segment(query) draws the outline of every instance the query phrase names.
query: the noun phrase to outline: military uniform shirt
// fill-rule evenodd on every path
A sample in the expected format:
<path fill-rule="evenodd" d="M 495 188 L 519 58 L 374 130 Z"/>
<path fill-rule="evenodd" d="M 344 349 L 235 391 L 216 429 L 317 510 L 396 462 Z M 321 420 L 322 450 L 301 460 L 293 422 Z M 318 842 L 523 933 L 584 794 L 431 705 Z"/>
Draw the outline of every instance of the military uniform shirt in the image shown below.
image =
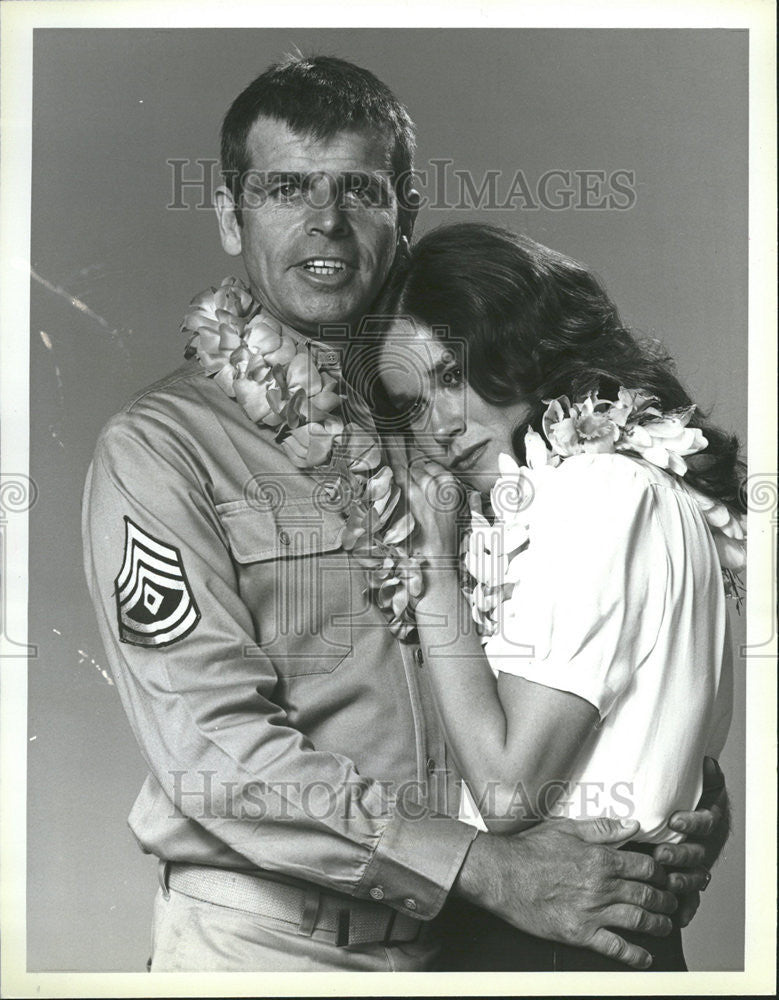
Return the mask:
<path fill-rule="evenodd" d="M 115 682 L 150 772 L 130 815 L 130 825 L 142 848 L 166 860 L 281 873 L 361 898 L 371 898 L 427 920 L 439 912 L 476 831 L 457 820 L 459 779 L 449 768 L 419 648 L 396 642 L 380 612 L 366 602 L 363 571 L 338 544 L 344 517 L 317 492 L 316 478 L 290 464 L 269 428 L 258 428 L 193 361 L 145 392 L 109 422 L 99 440 L 86 485 L 83 514 L 86 573 Z"/>

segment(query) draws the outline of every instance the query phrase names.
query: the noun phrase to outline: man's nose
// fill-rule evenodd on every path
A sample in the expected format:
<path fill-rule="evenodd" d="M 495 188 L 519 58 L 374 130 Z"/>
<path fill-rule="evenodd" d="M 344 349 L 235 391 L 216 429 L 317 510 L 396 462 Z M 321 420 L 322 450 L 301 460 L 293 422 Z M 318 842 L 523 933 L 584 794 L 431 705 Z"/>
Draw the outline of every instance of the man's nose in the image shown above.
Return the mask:
<path fill-rule="evenodd" d="M 309 187 L 307 193 L 307 211 L 306 230 L 309 235 L 323 235 L 334 238 L 346 235 L 350 226 L 341 201 L 339 187 L 335 179 L 321 174 Z"/>

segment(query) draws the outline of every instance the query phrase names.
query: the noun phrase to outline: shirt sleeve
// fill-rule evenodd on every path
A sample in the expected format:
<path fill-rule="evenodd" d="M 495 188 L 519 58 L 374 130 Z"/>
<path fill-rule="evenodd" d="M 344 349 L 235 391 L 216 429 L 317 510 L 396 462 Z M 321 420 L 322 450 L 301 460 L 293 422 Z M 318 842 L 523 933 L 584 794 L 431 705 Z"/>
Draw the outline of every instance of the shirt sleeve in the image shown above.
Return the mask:
<path fill-rule="evenodd" d="M 713 711 L 713 716 L 705 751 L 706 756 L 719 759 L 725 746 L 731 725 L 733 712 L 734 680 L 734 659 L 733 640 L 729 616 L 726 617 L 722 663 L 722 669 Z"/>
<path fill-rule="evenodd" d="M 425 920 L 437 914 L 462 864 L 476 831 L 452 818 L 395 800 L 383 783 L 361 775 L 347 757 L 317 749 L 305 735 L 293 728 L 271 696 L 277 679 L 272 660 L 257 647 L 251 613 L 239 593 L 235 569 L 210 492 L 207 475 L 196 449 L 157 417 L 132 413 L 113 420 L 101 437 L 86 483 L 83 517 L 86 574 L 115 683 L 150 772 L 171 801 L 171 809 L 202 828 L 217 857 L 241 855 L 252 865 L 309 881 L 359 897 L 376 899 Z M 182 775 L 207 777 L 209 788 L 231 791 L 229 795 L 178 797 L 174 792 Z"/>
<path fill-rule="evenodd" d="M 555 470 L 534 499 L 528 551 L 524 554 L 520 578 L 505 606 L 502 628 L 484 647 L 494 669 L 585 698 L 604 719 L 654 646 L 664 610 L 669 569 L 667 547 L 656 515 L 654 490 L 636 463 L 619 455 L 585 455 L 572 457 Z"/>

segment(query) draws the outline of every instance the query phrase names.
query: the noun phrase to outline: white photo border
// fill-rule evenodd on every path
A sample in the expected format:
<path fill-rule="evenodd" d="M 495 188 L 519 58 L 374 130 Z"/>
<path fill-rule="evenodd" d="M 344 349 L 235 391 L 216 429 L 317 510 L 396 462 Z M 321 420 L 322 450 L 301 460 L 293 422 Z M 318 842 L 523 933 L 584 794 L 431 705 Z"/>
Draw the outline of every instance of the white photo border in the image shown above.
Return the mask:
<path fill-rule="evenodd" d="M 765 0 L 616 3 L 605 0 L 589 7 L 576 2 L 464 4 L 446 0 L 436 3 L 353 3 L 327 14 L 309 0 L 293 6 L 239 3 L 71 1 L 2 4 L 2 134 L 0 299 L 2 431 L 2 489 L 29 469 L 29 310 L 32 33 L 34 28 L 141 27 L 407 27 L 730 28 L 750 31 L 749 465 L 775 499 L 773 509 L 749 513 L 749 540 L 747 647 L 760 645 L 764 668 L 747 672 L 746 948 L 744 972 L 688 973 L 565 975 L 565 995 L 724 995 L 773 994 L 775 985 L 776 897 L 775 686 L 776 518 L 776 187 L 775 18 L 773 5 Z M 173 996 L 522 995 L 560 995 L 559 974 L 483 973 L 325 974 L 258 974 L 27 973 L 25 957 L 27 680 L 22 664 L 6 636 L 27 636 L 27 515 L 21 509 L 10 515 L 2 540 L 5 573 L 3 603 L 1 728 L 2 764 L 2 980 L 4 997 Z"/>

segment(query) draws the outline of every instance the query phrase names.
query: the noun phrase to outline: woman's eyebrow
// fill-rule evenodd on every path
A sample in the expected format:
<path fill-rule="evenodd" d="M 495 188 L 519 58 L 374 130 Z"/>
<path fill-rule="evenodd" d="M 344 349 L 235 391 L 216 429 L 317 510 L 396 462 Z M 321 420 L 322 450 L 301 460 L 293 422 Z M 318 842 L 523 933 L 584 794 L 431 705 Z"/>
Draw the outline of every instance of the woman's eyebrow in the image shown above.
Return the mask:
<path fill-rule="evenodd" d="M 430 364 L 427 368 L 419 370 L 419 374 L 430 379 L 434 379 L 444 373 L 449 366 L 453 363 L 454 358 L 445 356 Z M 419 392 L 410 391 L 406 391 L 402 389 L 392 390 L 391 396 L 396 403 L 407 403 L 411 401 L 416 401 L 419 397 Z"/>
<path fill-rule="evenodd" d="M 416 400 L 417 395 L 400 390 L 391 392 L 390 395 L 392 400 L 396 405 L 405 404 Z"/>

